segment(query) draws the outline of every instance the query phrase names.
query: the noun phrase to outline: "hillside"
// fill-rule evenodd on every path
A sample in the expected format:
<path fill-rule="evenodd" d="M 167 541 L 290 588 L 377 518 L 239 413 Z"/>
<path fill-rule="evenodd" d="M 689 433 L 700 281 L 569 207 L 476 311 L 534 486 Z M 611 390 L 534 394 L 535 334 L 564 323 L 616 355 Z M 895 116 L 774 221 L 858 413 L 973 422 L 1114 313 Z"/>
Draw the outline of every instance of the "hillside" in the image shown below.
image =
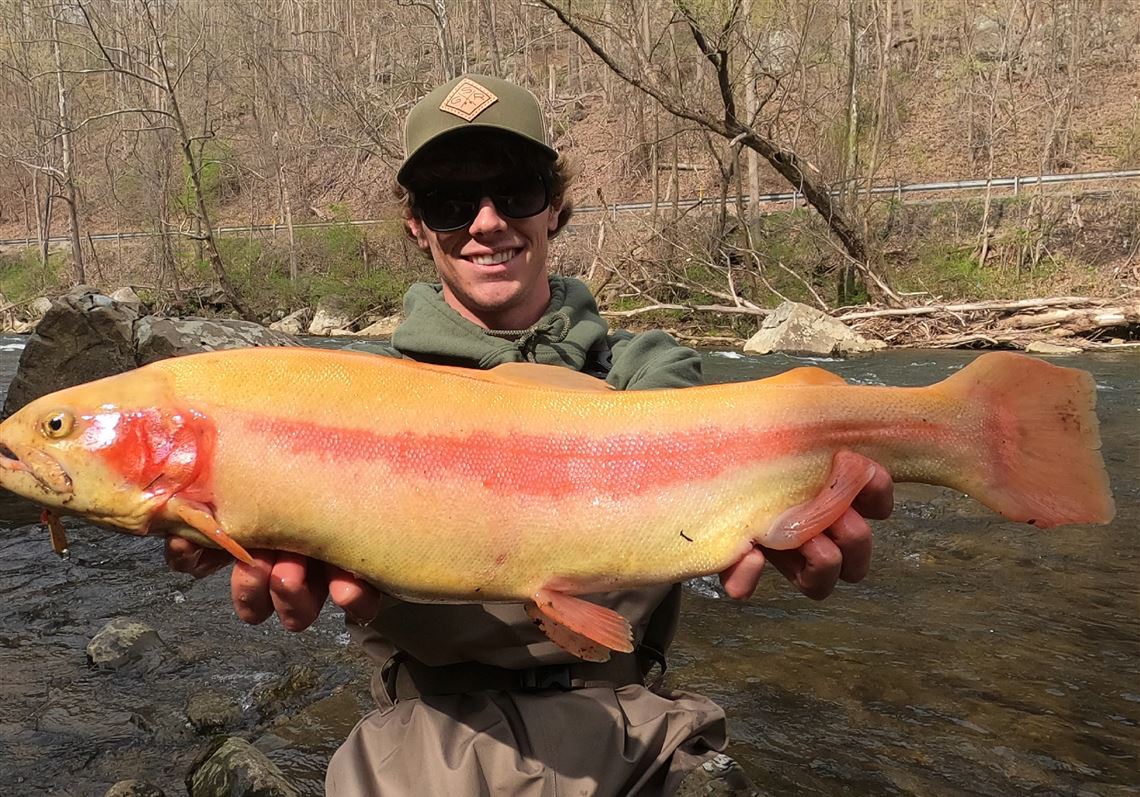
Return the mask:
<path fill-rule="evenodd" d="M 195 301 L 202 310 L 223 272 L 261 316 L 335 297 L 360 319 L 393 309 L 406 282 L 431 271 L 402 237 L 390 196 L 402 116 L 419 95 L 446 75 L 468 70 L 500 74 L 529 86 L 548 108 L 554 140 L 575 167 L 578 205 L 657 200 L 656 213 L 581 216 L 556 251 L 559 269 L 591 278 L 608 309 L 627 310 L 655 302 L 700 305 L 723 293 L 763 308 L 787 296 L 832 306 L 884 298 L 875 281 L 851 266 L 845 250 L 898 293 L 935 299 L 1011 297 L 1069 291 L 1114 297 L 1137 285 L 1137 182 L 914 200 L 866 195 L 869 185 L 1140 167 L 1140 19 L 1131 0 L 922 4 L 916 0 L 793 0 L 777 6 L 746 0 L 697 3 L 528 2 L 440 3 L 441 16 L 401 3 L 254 3 L 239 7 L 217 0 L 160 9 L 142 0 L 86 3 L 87 14 L 55 19 L 16 0 L 0 0 L 0 94 L 10 112 L 0 122 L 0 238 L 71 237 L 71 246 L 39 245 L 0 252 L 0 290 L 13 302 L 78 281 L 135 285 L 172 309 Z M 848 191 L 823 216 L 809 207 L 775 215 L 738 209 L 735 196 L 789 190 L 789 181 L 760 156 L 752 183 L 746 150 L 723 134 L 726 101 L 753 139 L 796 157 L 801 179 Z M 216 257 L 199 230 L 212 226 L 277 225 L 276 232 L 219 236 Z M 731 333 L 738 321 L 683 314 L 672 321 Z M 165 234 L 136 240 L 94 241 L 89 235 L 126 230 Z M 675 197 L 706 199 L 696 211 L 672 208 Z M 836 238 L 836 220 L 845 222 L 860 246 Z M 618 71 L 654 91 L 660 103 L 618 78 Z M 366 228 L 347 225 L 352 219 L 392 219 Z M 336 223 L 321 229 L 289 229 L 316 220 Z M 609 68 L 590 48 L 606 52 Z"/>

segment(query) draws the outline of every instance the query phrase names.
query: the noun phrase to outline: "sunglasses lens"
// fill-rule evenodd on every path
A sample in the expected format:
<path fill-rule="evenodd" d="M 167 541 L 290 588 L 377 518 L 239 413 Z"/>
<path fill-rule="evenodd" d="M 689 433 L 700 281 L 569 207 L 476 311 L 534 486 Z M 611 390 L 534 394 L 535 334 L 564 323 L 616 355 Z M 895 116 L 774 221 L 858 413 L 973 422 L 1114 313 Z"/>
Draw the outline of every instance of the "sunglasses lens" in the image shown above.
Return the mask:
<path fill-rule="evenodd" d="M 483 197 L 490 198 L 498 212 L 507 218 L 520 219 L 536 215 L 548 206 L 549 199 L 545 181 L 538 173 L 505 175 L 483 182 L 441 184 L 416 195 L 415 206 L 423 222 L 431 229 L 438 232 L 454 231 L 469 226 L 477 216 Z"/>
<path fill-rule="evenodd" d="M 547 207 L 548 199 L 545 181 L 537 174 L 532 173 L 527 175 L 513 175 L 496 181 L 497 185 L 490 187 L 490 195 L 496 207 L 504 216 L 514 219 L 521 219 L 536 215 Z"/>
<path fill-rule="evenodd" d="M 462 190 L 460 186 L 446 186 L 424 193 L 417 198 L 416 205 L 425 224 L 430 228 L 437 231 L 451 231 L 467 226 L 473 221 L 477 213 L 479 200 L 470 193 Z"/>

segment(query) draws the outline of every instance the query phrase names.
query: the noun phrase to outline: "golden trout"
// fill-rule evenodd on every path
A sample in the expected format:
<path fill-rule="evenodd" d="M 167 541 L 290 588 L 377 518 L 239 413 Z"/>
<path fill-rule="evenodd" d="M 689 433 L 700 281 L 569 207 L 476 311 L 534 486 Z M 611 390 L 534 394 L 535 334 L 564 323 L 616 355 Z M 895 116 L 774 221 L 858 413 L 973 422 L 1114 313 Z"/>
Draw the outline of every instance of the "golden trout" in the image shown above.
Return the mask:
<path fill-rule="evenodd" d="M 487 371 L 432 366 L 360 353 L 283 348 L 232 350 L 171 359 L 36 399 L 0 424 L 0 485 L 42 505 L 58 548 L 66 544 L 57 513 L 72 514 L 134 534 L 175 534 L 220 547 L 247 561 L 249 548 L 281 549 L 328 561 L 403 599 L 423 601 L 520 601 L 552 640 L 585 659 L 604 660 L 611 650 L 631 650 L 629 625 L 620 615 L 575 596 L 721 572 L 754 545 L 795 548 L 835 521 L 870 478 L 868 458 L 883 464 L 897 480 L 943 485 L 968 494 L 1011 519 L 1041 526 L 1108 522 L 1115 512 L 1100 449 L 1092 376 L 1015 354 L 989 353 L 939 384 L 920 388 L 853 386 L 817 368 L 798 369 L 768 380 L 656 391 L 620 392 L 582 374 L 551 366 L 507 365 Z"/>

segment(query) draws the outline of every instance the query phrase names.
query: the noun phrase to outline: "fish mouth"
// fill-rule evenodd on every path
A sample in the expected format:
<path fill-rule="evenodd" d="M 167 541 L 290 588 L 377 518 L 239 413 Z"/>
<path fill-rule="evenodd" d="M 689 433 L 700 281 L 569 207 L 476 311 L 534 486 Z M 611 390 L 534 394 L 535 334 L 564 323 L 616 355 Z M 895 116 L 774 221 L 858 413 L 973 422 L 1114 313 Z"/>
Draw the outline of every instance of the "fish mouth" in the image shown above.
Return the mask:
<path fill-rule="evenodd" d="M 22 457 L 8 445 L 0 440 L 0 471 L 27 474 L 47 492 L 58 495 L 71 495 L 74 491 L 72 479 L 59 462 L 45 452 L 34 450 L 28 452 Z"/>

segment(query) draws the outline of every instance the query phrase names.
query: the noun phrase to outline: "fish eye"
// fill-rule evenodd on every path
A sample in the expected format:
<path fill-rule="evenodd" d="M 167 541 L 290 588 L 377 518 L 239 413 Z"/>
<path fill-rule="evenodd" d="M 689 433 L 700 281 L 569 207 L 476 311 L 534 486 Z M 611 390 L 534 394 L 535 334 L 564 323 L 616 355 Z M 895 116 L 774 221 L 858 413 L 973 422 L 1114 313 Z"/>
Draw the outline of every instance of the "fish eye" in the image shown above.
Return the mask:
<path fill-rule="evenodd" d="M 64 411 L 57 411 L 47 416 L 42 422 L 41 427 L 44 434 L 49 437 L 54 438 L 60 438 L 64 437 L 70 433 L 74 424 L 74 418 L 70 412 Z"/>

